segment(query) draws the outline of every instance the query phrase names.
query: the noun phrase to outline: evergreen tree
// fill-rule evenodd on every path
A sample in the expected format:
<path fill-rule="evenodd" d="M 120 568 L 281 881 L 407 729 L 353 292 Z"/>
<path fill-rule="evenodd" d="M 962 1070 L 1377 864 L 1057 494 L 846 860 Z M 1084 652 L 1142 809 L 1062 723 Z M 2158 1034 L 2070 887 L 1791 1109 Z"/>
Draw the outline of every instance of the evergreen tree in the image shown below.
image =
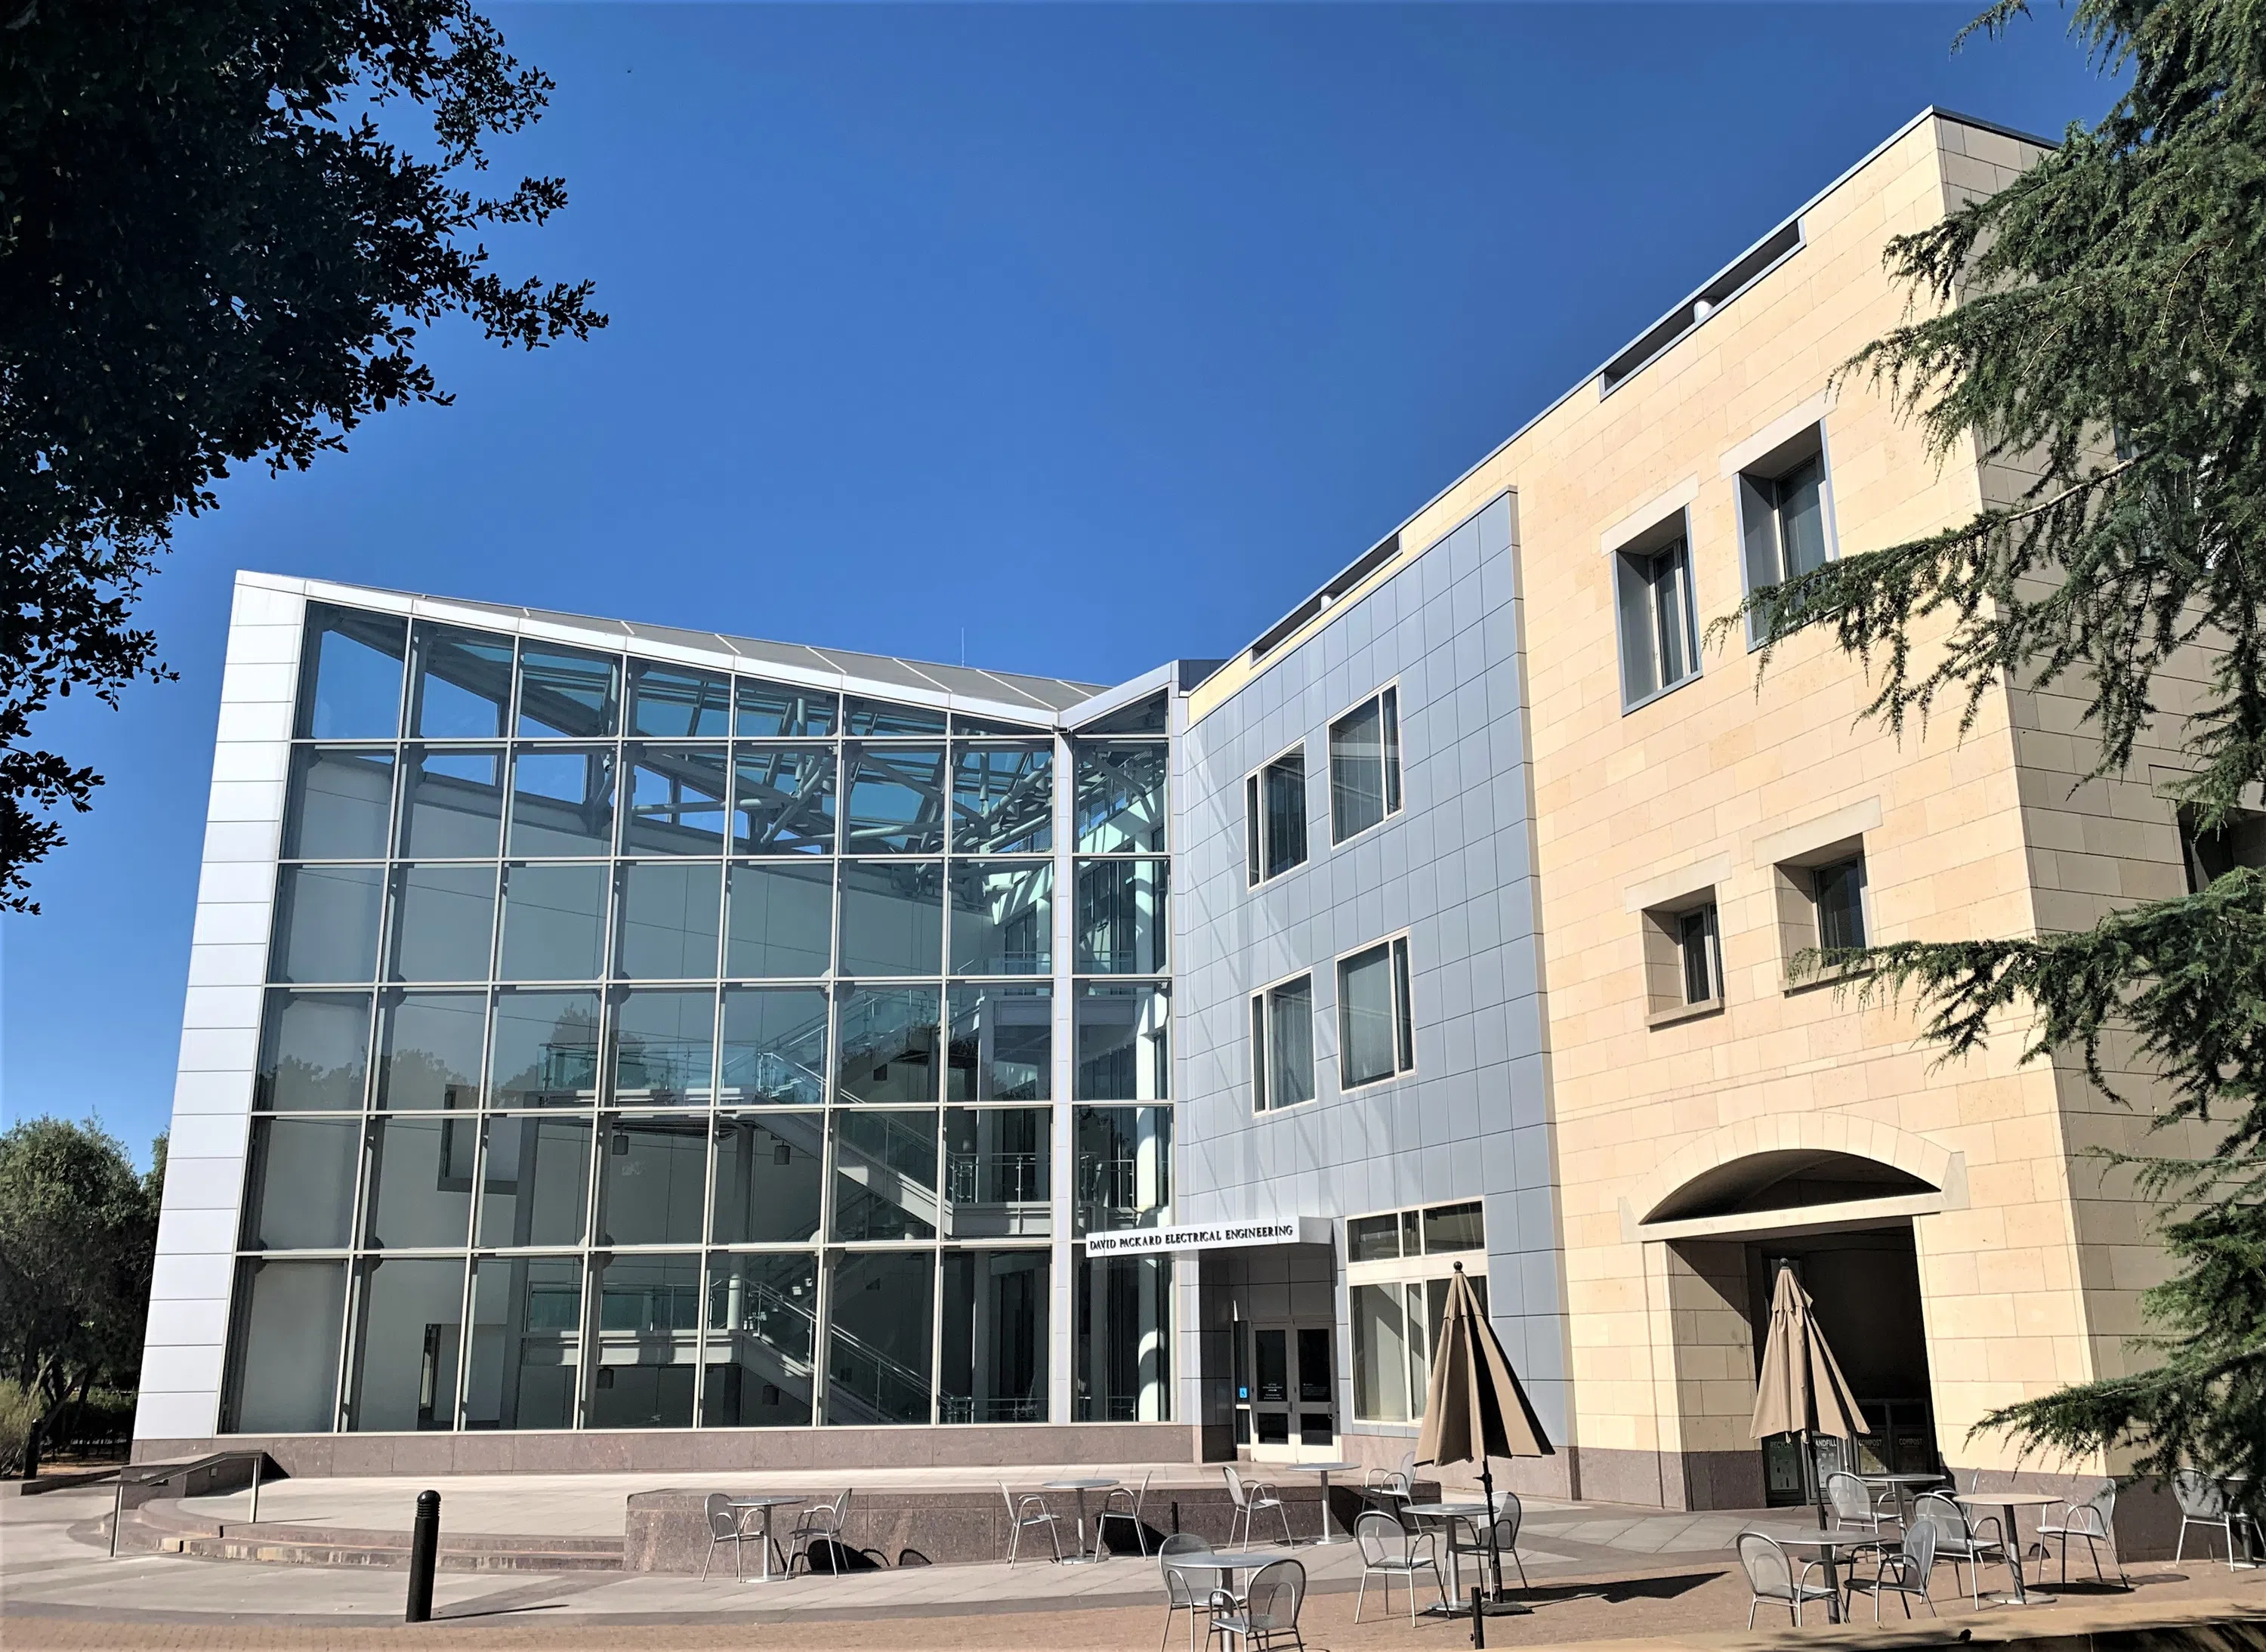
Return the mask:
<path fill-rule="evenodd" d="M 2208 665 L 2204 690 L 2183 684 L 2189 777 L 2175 793 L 2218 876 L 2189 896 L 2117 912 L 2087 932 L 1963 943 L 1908 942 L 1870 950 L 1868 994 L 1911 993 L 1949 1056 L 1965 1056 L 2015 1015 L 2028 1017 L 2028 1058 L 2078 1051 L 2090 1082 L 2116 1095 L 2109 1069 L 2133 1049 L 2166 1085 L 2151 1129 L 2202 1127 L 2209 1152 L 2102 1153 L 2153 1199 L 2175 1273 L 2144 1297 L 2153 1332 L 2135 1347 L 2149 1367 L 1992 1412 L 1983 1422 L 2050 1457 L 2121 1445 L 2146 1475 L 2191 1466 L 2266 1478 L 2266 876 L 2231 860 L 2244 790 L 2266 778 L 2266 2 L 2257 0 L 2079 0 L 2070 26 L 2104 71 L 2130 73 L 2130 91 L 2094 128 L 2071 127 L 2059 148 L 2003 190 L 1889 246 L 1888 263 L 1916 299 L 1911 320 L 1863 350 L 1845 369 L 1878 383 L 1946 457 L 1968 441 L 2030 477 L 2026 497 L 1944 532 L 1830 563 L 1748 599 L 1770 643 L 1825 626 L 1875 675 L 1868 713 L 1896 730 L 1956 707 L 1963 730 L 2001 685 L 2065 683 L 2085 695 L 2100 777 L 2123 772 L 2176 662 Z M 1996 33 L 2026 8 L 2006 0 L 1969 29 Z"/>

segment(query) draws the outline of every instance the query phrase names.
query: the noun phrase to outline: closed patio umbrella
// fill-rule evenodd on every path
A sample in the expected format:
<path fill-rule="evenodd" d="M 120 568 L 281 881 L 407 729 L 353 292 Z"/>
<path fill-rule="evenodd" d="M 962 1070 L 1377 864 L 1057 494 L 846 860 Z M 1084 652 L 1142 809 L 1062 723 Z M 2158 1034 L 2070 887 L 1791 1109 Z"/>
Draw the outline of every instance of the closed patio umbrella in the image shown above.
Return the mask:
<path fill-rule="evenodd" d="M 1805 1487 L 1814 1479 L 1809 1439 L 1814 1433 L 1851 1439 L 1868 1431 L 1866 1422 L 1823 1334 L 1809 1312 L 1811 1299 L 1789 1268 L 1781 1268 L 1777 1274 L 1751 1431 L 1758 1441 L 1785 1433 L 1800 1434 Z M 1824 1524 L 1824 1504 L 1817 1502 L 1819 1524 Z"/>
<path fill-rule="evenodd" d="M 1495 1539 L 1495 1509 L 1490 1458 L 1549 1456 L 1555 1453 L 1495 1334 L 1480 1311 L 1473 1288 L 1458 1263 L 1451 1277 L 1427 1394 L 1417 1460 L 1435 1465 L 1478 1461 L 1486 1494 L 1493 1591 L 1497 1599 L 1504 1597 Z"/>

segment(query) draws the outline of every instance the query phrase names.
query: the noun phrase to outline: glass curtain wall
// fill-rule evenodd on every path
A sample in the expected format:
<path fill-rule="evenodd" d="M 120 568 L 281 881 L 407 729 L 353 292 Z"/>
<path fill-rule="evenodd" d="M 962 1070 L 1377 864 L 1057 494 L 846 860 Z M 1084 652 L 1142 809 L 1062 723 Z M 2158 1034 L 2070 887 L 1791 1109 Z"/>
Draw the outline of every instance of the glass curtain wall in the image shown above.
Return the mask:
<path fill-rule="evenodd" d="M 1077 848 L 1057 841 L 1057 743 L 1049 732 L 958 720 L 939 711 L 318 603 L 309 608 L 255 1095 L 223 1430 L 236 1432 L 1048 1422 L 1051 1243 L 1058 1203 L 1085 1224 L 1159 1219 L 1168 1193 L 1170 1122 L 1167 1100 L 1163 742 L 1109 742 L 1078 773 Z M 1056 994 L 1076 996 L 1078 1100 L 1107 1103 L 1087 1122 L 1055 1093 Z M 1054 1131 L 1084 1129 L 1098 1145 L 1078 1192 L 1054 1188 Z M 1056 899 L 1078 902 L 1077 962 L 1056 956 Z"/>

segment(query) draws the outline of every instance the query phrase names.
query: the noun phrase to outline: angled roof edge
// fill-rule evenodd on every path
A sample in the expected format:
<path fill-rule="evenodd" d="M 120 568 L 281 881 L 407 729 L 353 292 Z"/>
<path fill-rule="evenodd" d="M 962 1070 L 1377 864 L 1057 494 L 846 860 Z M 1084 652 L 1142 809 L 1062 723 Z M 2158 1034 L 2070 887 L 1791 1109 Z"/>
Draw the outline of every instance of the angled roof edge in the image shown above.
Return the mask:
<path fill-rule="evenodd" d="M 1073 728 L 1097 720 L 1161 690 L 1178 689 L 1179 662 L 1173 661 L 1163 663 L 1128 681 L 1100 691 L 1079 703 L 1063 709 L 1059 719 L 1064 727 Z"/>
<path fill-rule="evenodd" d="M 640 656 L 726 669 L 801 684 L 837 689 L 889 699 L 974 711 L 1012 721 L 1049 725 L 1101 691 L 1097 685 L 799 644 L 788 644 L 610 618 L 408 592 L 326 580 L 239 569 L 236 584 L 270 589 L 574 645 L 636 652 Z"/>

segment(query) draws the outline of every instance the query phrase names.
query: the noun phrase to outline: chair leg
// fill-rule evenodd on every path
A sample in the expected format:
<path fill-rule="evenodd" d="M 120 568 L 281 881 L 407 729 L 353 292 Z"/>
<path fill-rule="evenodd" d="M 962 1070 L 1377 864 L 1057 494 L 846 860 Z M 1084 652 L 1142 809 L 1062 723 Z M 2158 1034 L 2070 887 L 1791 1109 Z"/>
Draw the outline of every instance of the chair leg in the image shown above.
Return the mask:
<path fill-rule="evenodd" d="M 1751 1631 L 1753 1627 L 1756 1613 L 1760 1603 L 1760 1596 L 1756 1596 L 1751 1603 L 1750 1612 L 1747 1622 L 1747 1626 Z"/>
<path fill-rule="evenodd" d="M 1514 1546 L 1511 1553 L 1520 1577 L 1522 1590 L 1531 1588 L 1524 1569 L 1523 1560 Z"/>
<path fill-rule="evenodd" d="M 1291 1532 L 1287 1516 L 1287 1505 L 1277 1503 L 1278 1514 L 1282 1519 L 1285 1534 L 1286 1546 L 1295 1547 L 1296 1541 Z M 2231 1557 L 2233 1552 L 2231 1536 L 2229 1552 Z"/>
<path fill-rule="evenodd" d="M 1357 1594 L 1356 1609 L 1354 1622 L 1357 1624 L 1361 1621 L 1363 1604 L 1365 1599 L 1366 1584 L 1370 1575 L 1365 1568 Z M 1386 1587 L 1386 1609 L 1389 1616 L 1389 1582 Z"/>
<path fill-rule="evenodd" d="M 2182 1515 L 2174 1561 L 2175 1565 L 2179 1564 L 2183 1558 L 2184 1542 L 2189 1523 L 2188 1517 Z"/>
<path fill-rule="evenodd" d="M 713 1550 L 716 1546 L 716 1540 L 712 1534 L 711 1546 L 704 1561 L 701 1580 L 705 1583 L 708 1578 L 710 1568 L 713 1563 Z"/>

